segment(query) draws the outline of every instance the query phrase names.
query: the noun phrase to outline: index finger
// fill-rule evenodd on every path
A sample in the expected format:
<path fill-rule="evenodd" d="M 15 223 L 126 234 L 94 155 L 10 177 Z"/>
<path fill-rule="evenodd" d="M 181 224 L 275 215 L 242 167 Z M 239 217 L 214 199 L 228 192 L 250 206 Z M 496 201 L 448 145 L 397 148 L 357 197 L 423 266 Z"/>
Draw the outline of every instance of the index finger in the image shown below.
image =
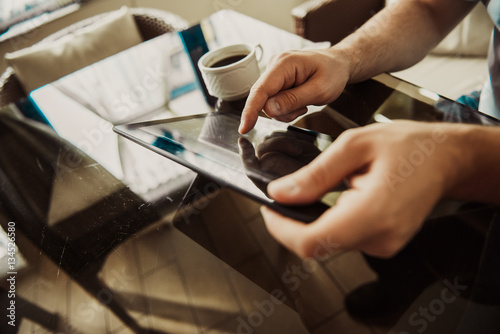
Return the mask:
<path fill-rule="evenodd" d="M 254 89 L 255 85 L 251 90 L 248 97 L 244 108 L 241 115 L 241 122 L 238 130 L 240 134 L 244 134 L 251 130 L 255 125 L 258 118 L 258 114 L 263 108 L 268 99 L 269 95 L 259 89 Z"/>
<path fill-rule="evenodd" d="M 239 129 L 240 134 L 244 134 L 251 130 L 255 125 L 257 121 L 259 112 L 263 110 L 268 100 L 282 90 L 288 88 L 293 85 L 294 78 L 286 78 L 289 76 L 288 72 L 295 73 L 287 68 L 271 65 L 258 79 L 251 89 L 241 116 L 241 123 Z"/>

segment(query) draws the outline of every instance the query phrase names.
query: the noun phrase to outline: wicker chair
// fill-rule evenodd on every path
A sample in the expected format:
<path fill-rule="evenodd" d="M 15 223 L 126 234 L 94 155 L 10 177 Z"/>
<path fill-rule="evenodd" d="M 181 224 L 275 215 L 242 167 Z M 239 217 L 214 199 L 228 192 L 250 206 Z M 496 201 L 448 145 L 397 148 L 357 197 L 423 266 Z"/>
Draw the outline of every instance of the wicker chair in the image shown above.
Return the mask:
<path fill-rule="evenodd" d="M 174 14 L 156 9 L 144 8 L 129 8 L 144 40 L 148 40 L 165 33 L 181 30 L 188 27 L 187 21 L 180 17 Z M 9 66 L 0 77 L 0 107 L 7 105 L 27 96 L 23 86 L 17 78 L 14 69 Z M 109 13 L 103 13 L 83 20 L 67 27 L 45 38 L 34 45 L 47 44 L 89 25 L 99 20 Z"/>

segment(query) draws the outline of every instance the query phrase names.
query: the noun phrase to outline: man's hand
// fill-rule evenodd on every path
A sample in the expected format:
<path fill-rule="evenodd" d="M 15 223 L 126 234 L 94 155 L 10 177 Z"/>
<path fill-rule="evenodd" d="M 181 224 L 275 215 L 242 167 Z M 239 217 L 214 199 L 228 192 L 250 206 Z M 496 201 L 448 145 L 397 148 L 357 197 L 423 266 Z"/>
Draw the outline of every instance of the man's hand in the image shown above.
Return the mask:
<path fill-rule="evenodd" d="M 243 134 L 251 130 L 256 123 L 258 114 L 262 109 L 270 117 L 287 122 L 291 121 L 306 112 L 306 105 L 322 105 L 331 102 L 339 96 L 347 82 L 353 83 L 362 81 L 384 72 L 394 72 L 407 68 L 421 60 L 477 3 L 472 1 L 440 0 L 417 0 L 413 1 L 400 1 L 391 6 L 386 7 L 370 19 L 360 29 L 329 49 L 323 50 L 286 52 L 270 62 L 266 71 L 253 86 L 242 114 L 242 120 L 239 131 Z"/>
<path fill-rule="evenodd" d="M 251 90 L 241 117 L 241 122 L 239 130 L 242 134 L 246 133 L 254 127 L 258 117 L 258 113 L 262 110 L 270 117 L 285 122 L 289 122 L 307 112 L 306 105 L 323 105 L 335 100 L 342 92 L 349 78 L 349 61 L 340 51 L 331 48 L 329 49 L 286 52 L 273 59 L 268 66 L 266 71 L 253 86 Z"/>
<path fill-rule="evenodd" d="M 406 244 L 419 229 L 423 221 L 440 198 L 453 192 L 457 185 L 471 176 L 472 152 L 463 151 L 469 125 L 432 124 L 404 121 L 400 121 L 390 124 L 378 124 L 345 131 L 330 147 L 308 165 L 294 173 L 268 184 L 268 194 L 278 202 L 286 204 L 308 204 L 318 199 L 346 177 L 352 187 L 342 193 L 336 204 L 312 224 L 304 224 L 283 216 L 265 207 L 262 211 L 268 230 L 282 244 L 302 257 L 312 256 L 317 246 L 327 239 L 345 249 L 358 249 L 375 256 L 385 257 L 392 256 Z"/>

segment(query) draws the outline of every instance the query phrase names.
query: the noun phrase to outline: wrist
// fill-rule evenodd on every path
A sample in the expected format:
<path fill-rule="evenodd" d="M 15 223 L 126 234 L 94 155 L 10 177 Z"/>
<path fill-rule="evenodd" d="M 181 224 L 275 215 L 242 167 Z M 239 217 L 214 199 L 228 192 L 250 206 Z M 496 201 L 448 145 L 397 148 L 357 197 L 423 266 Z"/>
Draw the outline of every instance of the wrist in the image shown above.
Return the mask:
<path fill-rule="evenodd" d="M 343 64 L 345 69 L 348 74 L 348 79 L 347 83 L 353 83 L 361 81 L 356 79 L 360 62 L 360 55 L 359 51 L 354 50 L 344 43 L 340 41 L 340 43 L 330 47 L 329 52 L 332 56 L 335 59 Z"/>

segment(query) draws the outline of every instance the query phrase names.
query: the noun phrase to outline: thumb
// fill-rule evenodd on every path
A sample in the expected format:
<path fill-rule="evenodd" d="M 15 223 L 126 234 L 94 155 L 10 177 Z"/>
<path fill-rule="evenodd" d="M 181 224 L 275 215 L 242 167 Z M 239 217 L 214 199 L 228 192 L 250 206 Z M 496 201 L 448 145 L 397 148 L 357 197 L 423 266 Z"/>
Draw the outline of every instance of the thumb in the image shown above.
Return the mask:
<path fill-rule="evenodd" d="M 343 179 L 367 164 L 369 161 L 367 155 L 361 152 L 353 152 L 352 144 L 347 150 L 347 146 L 343 143 L 337 145 L 335 141 L 326 150 L 310 163 L 297 171 L 272 182 L 268 186 L 268 194 L 277 201 L 286 204 L 307 204 L 315 201 L 341 183 Z"/>

